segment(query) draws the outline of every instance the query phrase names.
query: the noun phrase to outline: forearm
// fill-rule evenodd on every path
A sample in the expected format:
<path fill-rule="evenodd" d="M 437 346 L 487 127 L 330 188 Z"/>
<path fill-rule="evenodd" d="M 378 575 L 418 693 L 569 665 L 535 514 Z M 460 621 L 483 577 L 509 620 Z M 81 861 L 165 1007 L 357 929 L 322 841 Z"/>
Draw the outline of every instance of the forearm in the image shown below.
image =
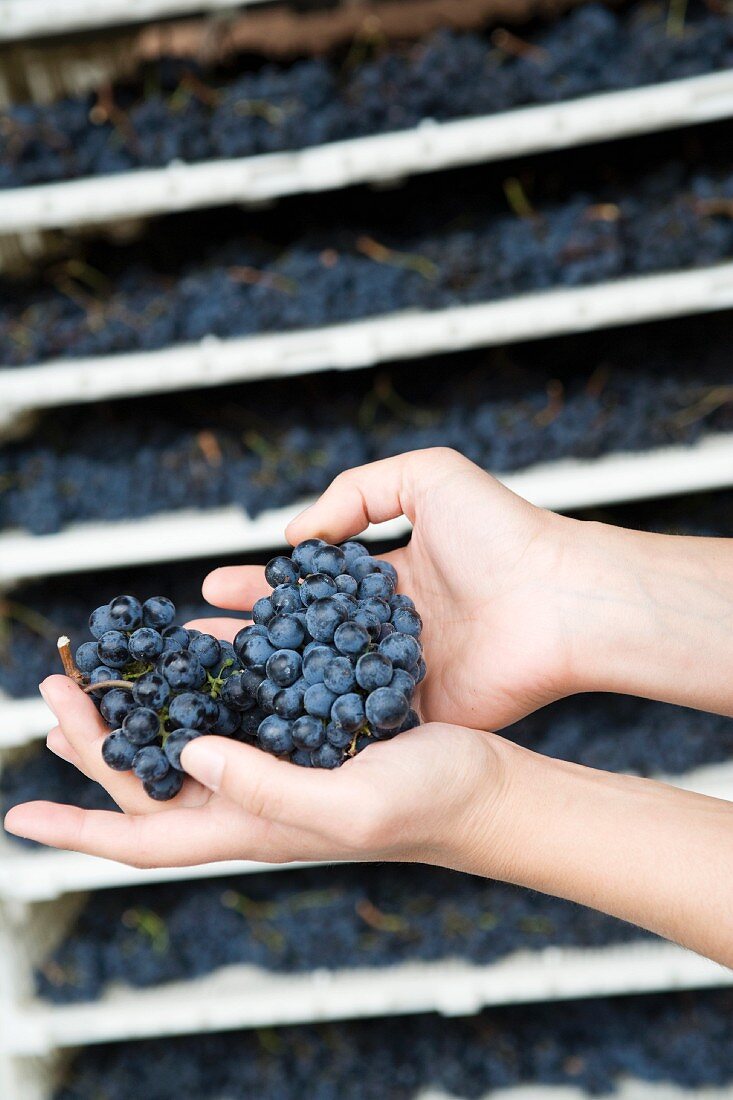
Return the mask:
<path fill-rule="evenodd" d="M 654 781 L 606 773 L 548 759 L 497 738 L 497 750 L 505 778 L 499 798 L 488 806 L 478 795 L 448 862 L 458 869 L 503 880 L 590 906 L 651 930 L 733 967 L 733 804 L 691 793 Z"/>
<path fill-rule="evenodd" d="M 600 524 L 568 521 L 563 585 L 562 626 L 566 644 L 571 692 L 608 691 L 639 695 L 733 716 L 733 540 L 683 537 L 642 533 Z"/>

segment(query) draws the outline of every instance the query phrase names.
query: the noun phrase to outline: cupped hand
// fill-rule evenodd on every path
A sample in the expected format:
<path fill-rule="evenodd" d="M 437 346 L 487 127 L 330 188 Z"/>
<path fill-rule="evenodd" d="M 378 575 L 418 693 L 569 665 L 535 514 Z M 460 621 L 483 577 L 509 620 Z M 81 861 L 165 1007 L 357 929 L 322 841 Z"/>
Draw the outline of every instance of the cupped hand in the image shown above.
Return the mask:
<path fill-rule="evenodd" d="M 44 682 L 41 692 L 60 723 L 49 733 L 48 746 L 106 789 L 125 814 L 40 802 L 27 803 L 11 809 L 4 820 L 7 831 L 53 846 L 105 857 L 139 867 L 185 866 L 225 860 L 250 860 L 269 863 L 298 861 L 395 860 L 455 865 L 471 849 L 478 817 L 484 835 L 494 816 L 498 822 L 507 784 L 506 742 L 473 730 L 431 724 L 375 745 L 334 771 L 304 769 L 232 740 L 208 735 L 186 746 L 181 758 L 189 775 L 180 793 L 168 804 L 149 800 L 137 778 L 108 769 L 100 753 L 108 731 L 90 698 L 65 676 L 53 676 Z"/>
<path fill-rule="evenodd" d="M 429 674 L 420 689 L 419 708 L 423 719 L 497 730 L 572 690 L 568 668 L 564 585 L 561 575 L 571 521 L 533 506 L 459 454 L 444 448 L 409 453 L 351 470 L 338 476 L 318 501 L 290 523 L 285 534 L 292 544 L 317 536 L 335 544 L 358 535 L 369 525 L 405 515 L 414 527 L 408 546 L 383 556 L 399 570 L 398 590 L 412 596 L 425 624 L 422 640 Z M 257 598 L 270 593 L 260 566 L 218 568 L 204 581 L 204 596 L 215 606 L 238 611 L 250 609 Z M 242 624 L 240 620 L 212 619 L 193 624 L 231 640 Z"/>

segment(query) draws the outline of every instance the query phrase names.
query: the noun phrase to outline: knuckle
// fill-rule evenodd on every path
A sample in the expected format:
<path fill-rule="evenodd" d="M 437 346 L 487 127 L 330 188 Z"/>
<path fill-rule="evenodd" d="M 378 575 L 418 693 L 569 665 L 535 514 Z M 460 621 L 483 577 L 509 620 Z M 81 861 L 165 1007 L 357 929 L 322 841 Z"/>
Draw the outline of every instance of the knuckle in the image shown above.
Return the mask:
<path fill-rule="evenodd" d="M 253 778 L 244 801 L 245 807 L 254 817 L 267 819 L 275 814 L 277 807 L 277 796 L 270 785 L 263 777 Z"/>

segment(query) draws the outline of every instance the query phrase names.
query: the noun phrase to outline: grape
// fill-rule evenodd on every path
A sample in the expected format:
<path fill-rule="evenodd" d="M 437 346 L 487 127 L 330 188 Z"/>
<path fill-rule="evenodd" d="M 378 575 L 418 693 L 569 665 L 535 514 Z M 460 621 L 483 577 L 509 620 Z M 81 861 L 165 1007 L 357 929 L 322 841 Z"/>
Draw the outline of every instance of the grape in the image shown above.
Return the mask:
<path fill-rule="evenodd" d="M 98 656 L 100 662 L 108 666 L 117 669 L 124 668 L 130 661 L 130 654 L 127 635 L 120 630 L 111 630 L 104 633 L 97 642 Z"/>
<path fill-rule="evenodd" d="M 95 609 L 91 614 L 89 620 L 89 626 L 92 636 L 96 639 L 101 638 L 103 634 L 114 629 L 114 623 L 108 605 L 104 605 Z"/>
<path fill-rule="evenodd" d="M 266 674 L 273 682 L 283 687 L 287 687 L 293 684 L 301 676 L 302 660 L 300 655 L 297 651 L 290 649 L 283 649 L 275 652 L 268 660 L 266 666 Z"/>
<path fill-rule="evenodd" d="M 346 556 L 341 548 L 334 546 L 326 545 L 315 550 L 312 559 L 315 574 L 321 574 L 335 579 L 347 571 L 347 565 Z"/>
<path fill-rule="evenodd" d="M 93 642 L 85 642 L 78 647 L 75 654 L 75 662 L 80 671 L 86 675 L 91 676 L 96 668 L 100 665 L 100 658 L 97 644 Z"/>
<path fill-rule="evenodd" d="M 301 605 L 298 587 L 290 583 L 286 583 L 280 585 L 273 590 L 270 599 L 273 608 L 276 615 L 285 614 L 290 614 L 301 610 Z"/>
<path fill-rule="evenodd" d="M 162 801 L 175 797 L 182 780 L 168 775 L 169 768 L 179 769 L 181 749 L 190 738 L 207 732 L 238 739 L 254 735 L 264 715 L 255 708 L 254 692 L 262 679 L 249 669 L 243 669 L 232 644 L 194 629 L 188 630 L 175 623 L 175 606 L 165 597 L 156 597 L 141 604 L 134 596 L 122 596 L 112 600 L 109 606 L 115 622 L 128 624 L 125 630 L 104 630 L 97 641 L 83 643 L 78 650 L 80 670 L 98 689 L 90 695 L 113 733 L 106 739 L 102 755 L 112 769 L 133 771 L 151 798 Z M 90 629 L 99 630 L 109 622 L 106 608 L 100 607 L 90 616 Z M 252 712 L 257 723 L 248 732 L 242 728 L 244 712 Z M 123 687 L 104 686 L 108 680 L 121 681 Z M 268 640 L 252 633 L 252 637 L 269 648 Z M 139 668 L 155 659 L 155 669 Z"/>
<path fill-rule="evenodd" d="M 332 721 L 326 725 L 326 739 L 329 745 L 342 750 L 349 747 L 353 740 L 353 732 Z"/>
<path fill-rule="evenodd" d="M 272 601 L 269 597 L 262 597 L 255 602 L 252 611 L 252 615 L 254 623 L 260 625 L 266 625 L 275 614 L 275 610 Z"/>
<path fill-rule="evenodd" d="M 139 749 L 129 741 L 122 730 L 118 729 L 107 736 L 102 745 L 102 756 L 105 763 L 112 769 L 116 771 L 130 771 L 133 766 L 133 761 Z"/>
<path fill-rule="evenodd" d="M 290 757 L 291 762 L 297 766 L 306 767 L 312 767 L 311 755 L 310 751 L 303 749 L 295 749 Z"/>
<path fill-rule="evenodd" d="M 360 542 L 352 540 L 343 543 L 340 548 L 345 557 L 348 571 L 350 571 L 353 564 L 358 558 L 370 556 L 367 548 Z"/>
<path fill-rule="evenodd" d="M 163 652 L 163 638 L 159 632 L 149 627 L 141 627 L 134 631 L 129 638 L 129 654 L 138 661 L 153 661 Z"/>
<path fill-rule="evenodd" d="M 354 657 L 364 654 L 370 645 L 370 635 L 365 626 L 354 621 L 340 624 L 334 634 L 334 643 L 338 651 L 343 654 Z"/>
<path fill-rule="evenodd" d="M 389 686 L 399 691 L 410 701 L 415 691 L 416 683 L 410 673 L 400 668 L 395 668 L 392 673 L 391 679 L 384 683 L 375 684 L 375 688 L 378 686 Z M 389 660 L 378 654 L 384 661 Z"/>
<path fill-rule="evenodd" d="M 259 679 L 253 691 L 245 678 L 245 673 L 251 670 L 245 670 L 245 672 L 238 672 L 226 679 L 221 690 L 221 699 L 229 708 L 244 713 L 254 708 L 256 690 L 259 685 Z"/>
<path fill-rule="evenodd" d="M 148 745 L 138 750 L 133 762 L 133 772 L 141 780 L 151 782 L 161 780 L 169 771 L 170 763 L 162 748 L 155 745 Z"/>
<path fill-rule="evenodd" d="M 142 624 L 143 612 L 140 602 L 134 596 L 123 595 L 116 598 L 110 602 L 109 613 L 115 629 L 125 631 L 133 631 Z"/>
<path fill-rule="evenodd" d="M 353 595 L 338 591 L 329 598 L 344 611 L 346 617 L 345 622 L 352 621 L 359 609 L 359 602 Z M 306 614 L 306 626 L 307 624 L 307 612 Z"/>
<path fill-rule="evenodd" d="M 389 600 L 390 607 L 393 613 L 398 608 L 405 608 L 414 609 L 415 606 L 413 600 L 407 595 L 399 593 L 395 593 Z"/>
<path fill-rule="evenodd" d="M 122 725 L 122 730 L 129 741 L 134 745 L 141 747 L 150 744 L 158 738 L 160 731 L 160 720 L 157 712 L 149 708 L 138 708 L 125 716 Z"/>
<path fill-rule="evenodd" d="M 307 608 L 318 599 L 325 598 L 334 594 L 338 591 L 335 580 L 325 574 L 314 573 L 308 575 L 304 580 L 300 588 L 300 596 L 303 606 Z"/>
<path fill-rule="evenodd" d="M 257 705 L 268 714 L 274 713 L 275 707 L 275 698 L 283 688 L 269 679 L 264 679 L 259 686 L 257 692 Z"/>
<path fill-rule="evenodd" d="M 234 647 L 238 658 L 245 667 L 264 672 L 267 661 L 271 655 L 275 653 L 277 648 L 284 648 L 272 644 L 268 638 L 252 632 L 252 628 L 245 628 L 236 635 L 234 642 Z"/>
<path fill-rule="evenodd" d="M 210 728 L 210 732 L 215 735 L 231 737 L 239 730 L 241 722 L 241 713 L 229 708 L 224 704 L 220 702 L 217 706 L 217 714 Z"/>
<path fill-rule="evenodd" d="M 146 626 L 161 630 L 172 625 L 175 617 L 175 607 L 171 600 L 163 596 L 148 598 L 142 605 L 143 621 Z"/>
<path fill-rule="evenodd" d="M 132 695 L 136 704 L 142 707 L 149 707 L 157 711 L 162 710 L 167 703 L 171 692 L 167 681 L 158 672 L 150 672 L 141 677 L 133 686 Z"/>
<path fill-rule="evenodd" d="M 189 632 L 183 627 L 176 625 L 170 625 L 162 630 L 162 635 L 166 652 L 180 651 L 188 647 L 190 640 Z"/>
<path fill-rule="evenodd" d="M 320 747 L 325 741 L 325 731 L 323 721 L 310 715 L 303 715 L 293 722 L 291 734 L 294 744 L 300 749 L 310 751 Z"/>
<path fill-rule="evenodd" d="M 305 636 L 305 630 L 301 622 L 292 615 L 278 614 L 268 623 L 268 639 L 273 649 L 296 649 L 303 643 Z"/>
<path fill-rule="evenodd" d="M 160 669 L 161 673 L 174 690 L 184 690 L 200 687 L 205 681 L 205 672 L 198 659 L 191 651 L 183 650 L 166 654 L 161 658 Z"/>
<path fill-rule="evenodd" d="M 114 729 L 121 727 L 125 718 L 135 710 L 136 704 L 130 692 L 120 689 L 111 689 L 105 693 L 100 703 L 100 709 L 102 716 L 110 727 Z"/>
<path fill-rule="evenodd" d="M 300 577 L 304 578 L 315 572 L 313 564 L 313 557 L 315 550 L 327 544 L 324 540 L 316 538 L 303 541 L 292 550 L 291 557 L 293 562 L 298 569 Z"/>
<path fill-rule="evenodd" d="M 393 666 L 391 660 L 381 652 L 371 652 L 360 657 L 356 665 L 355 673 L 358 684 L 367 692 L 371 692 L 380 687 L 386 687 L 391 683 L 393 675 Z"/>
<path fill-rule="evenodd" d="M 354 578 L 348 573 L 344 573 L 334 578 L 338 594 L 340 593 L 352 596 L 356 596 L 358 588 L 358 584 Z"/>
<path fill-rule="evenodd" d="M 297 564 L 289 557 L 281 555 L 273 558 L 267 564 L 265 568 L 265 579 L 272 589 L 276 589 L 282 585 L 293 585 L 299 580 L 299 569 Z"/>
<path fill-rule="evenodd" d="M 360 609 L 366 612 L 373 614 L 379 622 L 381 629 L 381 624 L 388 622 L 390 620 L 391 612 L 389 605 L 382 597 L 370 597 L 360 601 Z"/>
<path fill-rule="evenodd" d="M 410 635 L 398 633 L 394 633 L 382 640 L 379 644 L 379 652 L 390 659 L 394 667 L 401 668 L 409 670 L 419 662 L 421 655 L 421 649 L 418 641 Z"/>
<path fill-rule="evenodd" d="M 289 687 L 283 688 L 275 695 L 273 702 L 275 713 L 284 718 L 294 720 L 303 713 L 304 699 L 307 683 L 301 679 Z"/>
<path fill-rule="evenodd" d="M 423 626 L 422 621 L 418 613 L 413 609 L 409 607 L 398 607 L 392 609 L 392 617 L 391 621 L 396 631 L 405 634 L 409 634 L 416 638 L 420 636 Z"/>
<path fill-rule="evenodd" d="M 168 801 L 175 797 L 179 792 L 183 784 L 184 777 L 182 773 L 175 769 L 170 769 L 163 778 L 156 780 L 143 782 L 143 786 L 145 791 L 151 798 L 157 801 Z"/>
<path fill-rule="evenodd" d="M 377 730 L 389 730 L 397 728 L 407 717 L 409 710 L 408 700 L 398 691 L 390 687 L 380 687 L 367 696 L 365 707 L 366 717 L 370 724 Z"/>
<path fill-rule="evenodd" d="M 165 754 L 171 767 L 179 771 L 183 771 L 180 758 L 183 748 L 191 741 L 201 735 L 201 731 L 196 729 L 188 729 L 182 728 L 174 731 L 167 737 L 164 748 Z"/>
<path fill-rule="evenodd" d="M 337 695 L 344 695 L 355 688 L 356 682 L 354 667 L 346 656 L 335 657 L 325 666 L 323 682 L 326 687 Z"/>
<path fill-rule="evenodd" d="M 355 733 L 365 722 L 365 705 L 362 696 L 356 693 L 349 693 L 340 696 L 334 703 L 331 710 L 331 719 L 334 724 L 349 733 Z M 386 705 L 381 705 L 377 710 L 384 710 Z M 380 690 L 388 691 L 391 689 L 385 688 Z M 379 725 L 385 725 L 381 721 Z"/>
<path fill-rule="evenodd" d="M 172 699 L 168 710 L 170 724 L 175 728 L 185 728 L 202 730 L 211 724 L 211 718 L 207 713 L 206 698 L 202 693 L 185 692 Z"/>
<path fill-rule="evenodd" d="M 264 670 L 260 671 L 252 668 L 244 667 L 241 671 L 227 679 L 227 683 L 222 687 L 222 696 L 230 680 L 237 680 L 239 684 L 239 693 L 243 694 L 247 693 L 254 698 L 256 697 L 259 687 L 265 678 Z M 238 689 L 236 683 L 232 690 L 236 693 Z M 227 698 L 228 705 L 234 705 L 232 701 Z"/>
<path fill-rule="evenodd" d="M 199 660 L 201 664 L 205 669 L 210 669 L 222 660 L 222 649 L 220 644 L 212 635 L 206 634 L 200 634 L 189 641 L 189 652 L 193 653 Z"/>
<path fill-rule="evenodd" d="M 355 615 L 353 621 L 358 624 L 364 626 L 372 640 L 378 640 L 382 623 L 380 618 L 371 610 L 365 610 L 362 606 Z"/>
<path fill-rule="evenodd" d="M 378 572 L 377 566 L 374 560 L 369 556 L 362 556 L 354 559 L 348 567 L 348 572 L 359 584 L 368 576 Z"/>
<path fill-rule="evenodd" d="M 325 669 L 332 659 L 337 655 L 334 648 L 314 642 L 305 648 L 302 665 L 303 675 L 309 685 L 323 682 Z"/>
<path fill-rule="evenodd" d="M 377 560 L 376 563 L 379 571 L 386 576 L 392 581 L 392 594 L 395 590 L 398 582 L 398 575 L 396 569 L 392 563 L 382 560 Z"/>
<path fill-rule="evenodd" d="M 311 762 L 313 767 L 329 769 L 333 769 L 337 767 L 342 763 L 343 755 L 342 750 L 338 749 L 328 742 L 325 742 L 322 746 L 311 753 Z"/>
<path fill-rule="evenodd" d="M 294 746 L 292 735 L 292 723 L 276 715 L 270 715 L 261 722 L 258 732 L 258 739 L 261 747 L 266 751 L 277 755 L 281 755 L 291 752 Z"/>
<path fill-rule="evenodd" d="M 240 724 L 240 733 L 244 738 L 255 740 L 260 724 L 267 715 L 265 711 L 258 706 L 251 711 L 243 715 Z"/>
<path fill-rule="evenodd" d="M 116 675 L 115 671 L 105 666 L 98 666 L 93 670 L 89 676 L 89 681 L 90 685 L 101 684 L 115 679 Z M 93 692 L 95 699 L 99 697 L 99 692 Z"/>
<path fill-rule="evenodd" d="M 313 716 L 324 719 L 330 719 L 332 705 L 336 700 L 337 696 L 322 683 L 317 683 L 308 687 L 304 695 L 304 706 L 307 713 Z"/>
<path fill-rule="evenodd" d="M 338 626 L 346 620 L 347 616 L 345 610 L 331 596 L 317 599 L 309 605 L 306 615 L 307 628 L 314 640 L 325 643 L 333 642 L 335 632 Z"/>
<path fill-rule="evenodd" d="M 358 589 L 358 593 L 360 600 L 365 600 L 372 597 L 377 597 L 387 602 L 394 593 L 394 582 L 391 577 L 384 573 L 380 572 L 376 572 L 366 576 L 359 582 Z"/>

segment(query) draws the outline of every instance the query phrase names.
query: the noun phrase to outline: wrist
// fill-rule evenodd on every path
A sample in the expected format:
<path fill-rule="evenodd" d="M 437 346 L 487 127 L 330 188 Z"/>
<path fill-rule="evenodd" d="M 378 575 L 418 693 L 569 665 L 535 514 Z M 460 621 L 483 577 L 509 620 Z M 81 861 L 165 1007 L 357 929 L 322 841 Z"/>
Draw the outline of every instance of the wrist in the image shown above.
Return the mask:
<path fill-rule="evenodd" d="M 726 540 L 646 533 L 594 522 L 572 521 L 563 531 L 565 540 L 561 632 L 565 640 L 568 693 L 601 691 L 630 694 L 729 714 L 733 713 L 733 701 L 727 671 L 733 658 L 733 558 Z"/>

